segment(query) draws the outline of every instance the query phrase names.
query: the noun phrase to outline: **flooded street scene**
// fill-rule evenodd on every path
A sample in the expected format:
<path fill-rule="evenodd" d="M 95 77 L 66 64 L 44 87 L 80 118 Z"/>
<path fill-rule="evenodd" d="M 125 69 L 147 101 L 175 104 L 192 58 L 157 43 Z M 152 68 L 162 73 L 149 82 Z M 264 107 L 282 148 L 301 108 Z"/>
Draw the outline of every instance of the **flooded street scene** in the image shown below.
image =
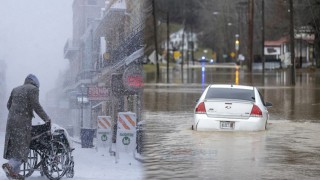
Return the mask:
<path fill-rule="evenodd" d="M 144 91 L 144 115 L 147 120 L 146 131 L 146 157 L 145 170 L 147 179 L 187 178 L 194 179 L 236 179 L 272 179 L 320 179 L 320 146 L 319 133 L 320 123 L 319 114 L 320 73 L 306 70 L 297 73 L 297 86 L 290 86 L 286 78 L 288 72 L 281 70 L 266 70 L 264 83 L 260 70 L 249 74 L 240 69 L 232 68 L 207 68 L 205 78 L 205 86 L 209 84 L 230 83 L 236 84 L 236 80 L 242 85 L 255 84 L 267 102 L 271 102 L 273 106 L 268 109 L 270 115 L 266 131 L 248 132 L 199 132 L 191 130 L 195 105 L 203 90 L 202 85 L 193 82 L 181 84 L 146 84 Z M 201 77 L 201 70 L 195 70 L 196 79 Z M 247 80 L 248 75 L 252 77 L 251 82 Z"/>
<path fill-rule="evenodd" d="M 153 49 L 148 51 L 148 58 L 144 63 L 143 118 L 145 122 L 145 142 L 143 147 L 145 156 L 145 179 L 216 179 L 220 180 L 233 179 L 309 179 L 313 180 L 320 179 L 320 107 L 319 14 L 319 1 L 309 1 L 287 0 L 283 1 L 247 0 L 212 0 L 208 1 L 184 0 L 152 0 L 153 13 L 146 25 L 152 27 L 146 33 L 155 33 L 152 37 L 146 36 Z M 256 116 L 269 118 L 262 131 L 239 130 L 240 123 L 245 123 L 249 126 Z M 258 89 L 259 93 L 249 97 L 244 104 L 240 92 L 235 99 L 230 89 L 241 88 L 251 90 Z M 261 111 L 257 99 L 262 99 Z M 244 109 L 248 107 L 250 101 L 251 113 Z M 236 103 L 243 104 L 234 108 Z M 209 131 L 200 131 L 199 127 L 204 129 Z"/>

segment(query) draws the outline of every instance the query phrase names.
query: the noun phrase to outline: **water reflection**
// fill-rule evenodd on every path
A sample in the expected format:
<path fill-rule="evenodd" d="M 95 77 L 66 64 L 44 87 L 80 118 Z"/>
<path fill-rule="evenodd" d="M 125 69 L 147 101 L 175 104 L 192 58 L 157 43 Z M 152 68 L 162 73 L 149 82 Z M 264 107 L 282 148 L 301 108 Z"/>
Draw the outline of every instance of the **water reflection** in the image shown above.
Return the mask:
<path fill-rule="evenodd" d="M 235 78 L 235 84 L 238 85 L 239 85 L 239 69 L 240 68 L 236 67 Z"/>
<path fill-rule="evenodd" d="M 290 74 L 290 70 L 266 70 L 264 77 L 261 71 L 254 71 L 251 73 L 246 72 L 245 70 L 238 66 L 233 66 L 221 68 L 216 68 L 213 66 L 208 65 L 204 66 L 200 66 L 196 68 L 183 69 L 183 77 L 181 74 L 181 69 L 177 67 L 169 71 L 171 73 L 169 76 L 169 82 L 173 83 L 184 84 L 198 84 L 205 83 L 203 84 L 222 83 L 237 84 L 247 85 L 264 86 L 265 84 L 269 86 L 291 86 Z M 310 71 L 306 69 L 296 71 L 296 86 L 314 86 L 320 83 L 319 72 L 315 71 Z M 145 77 L 145 83 L 154 83 L 156 78 L 155 73 L 154 72 L 150 73 L 147 73 Z M 167 83 L 166 81 L 167 73 L 164 68 L 160 73 L 160 83 Z"/>
<path fill-rule="evenodd" d="M 202 86 L 202 90 L 206 89 L 205 88 L 205 65 L 203 62 L 202 67 L 202 72 L 201 70 L 202 78 L 202 82 L 201 80 L 202 84 L 201 82 Z"/>

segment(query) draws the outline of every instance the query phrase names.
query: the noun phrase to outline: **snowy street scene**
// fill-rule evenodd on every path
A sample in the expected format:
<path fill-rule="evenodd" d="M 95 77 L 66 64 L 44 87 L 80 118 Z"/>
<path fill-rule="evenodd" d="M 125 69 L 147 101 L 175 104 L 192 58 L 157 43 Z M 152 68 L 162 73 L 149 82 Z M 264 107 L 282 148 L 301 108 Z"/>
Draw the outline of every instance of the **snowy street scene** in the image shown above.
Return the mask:
<path fill-rule="evenodd" d="M 111 180 L 115 179 L 130 180 L 138 180 L 143 179 L 142 163 L 134 158 L 133 153 L 121 153 L 117 164 L 114 156 L 110 156 L 108 148 L 81 148 L 81 144 L 75 143 L 73 145 L 75 149 L 73 153 L 75 165 L 74 168 L 74 175 L 73 179 L 78 180 Z M 44 180 L 49 179 L 45 176 L 41 176 L 40 171 L 36 171 L 27 179 L 34 180 Z M 4 134 L 2 131 L 0 134 L 0 153 L 3 154 Z M 0 174 L 0 179 L 3 180 L 7 178 L 5 174 L 1 169 Z M 3 158 L 0 162 L 2 164 L 6 162 Z M 61 179 L 69 179 L 71 178 L 64 177 Z"/>
<path fill-rule="evenodd" d="M 78 180 L 85 179 L 100 180 L 111 179 L 138 180 L 143 179 L 142 133 L 139 129 L 142 120 L 142 102 L 141 98 L 143 82 L 142 70 L 144 14 L 142 1 L 112 0 L 57 0 L 41 1 L 37 0 L 23 1 L 16 0 L 10 1 L 0 0 L 0 33 L 0 160 L 1 166 L 0 179 L 47 179 L 56 180 L 70 178 Z"/>

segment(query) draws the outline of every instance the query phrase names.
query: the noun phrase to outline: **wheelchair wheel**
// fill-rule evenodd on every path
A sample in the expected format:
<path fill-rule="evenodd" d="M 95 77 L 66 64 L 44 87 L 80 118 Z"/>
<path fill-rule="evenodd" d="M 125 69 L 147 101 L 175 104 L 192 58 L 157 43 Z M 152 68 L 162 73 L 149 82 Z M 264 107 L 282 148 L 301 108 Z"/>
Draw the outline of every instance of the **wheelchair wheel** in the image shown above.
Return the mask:
<path fill-rule="evenodd" d="M 67 172 L 66 175 L 67 178 L 73 178 L 74 176 L 74 162 L 71 162 L 70 167 Z"/>
<path fill-rule="evenodd" d="M 40 155 L 36 152 L 38 151 L 32 150 L 31 151 L 31 148 L 29 153 L 27 162 L 23 163 L 21 167 L 20 174 L 24 176 L 24 177 L 28 177 L 32 175 L 36 168 L 37 169 L 36 165 L 37 167 L 38 162 L 40 162 Z"/>
<path fill-rule="evenodd" d="M 71 156 L 69 163 L 69 167 L 66 173 L 66 177 L 69 178 L 73 178 L 74 176 L 74 165 L 73 156 Z"/>
<path fill-rule="evenodd" d="M 58 180 L 64 176 L 68 169 L 69 164 L 69 160 L 70 160 L 68 152 L 65 145 L 62 143 L 58 141 L 52 141 L 51 144 L 51 149 L 47 150 L 47 152 L 45 152 L 45 155 L 43 160 L 42 167 L 44 174 L 51 180 Z"/>

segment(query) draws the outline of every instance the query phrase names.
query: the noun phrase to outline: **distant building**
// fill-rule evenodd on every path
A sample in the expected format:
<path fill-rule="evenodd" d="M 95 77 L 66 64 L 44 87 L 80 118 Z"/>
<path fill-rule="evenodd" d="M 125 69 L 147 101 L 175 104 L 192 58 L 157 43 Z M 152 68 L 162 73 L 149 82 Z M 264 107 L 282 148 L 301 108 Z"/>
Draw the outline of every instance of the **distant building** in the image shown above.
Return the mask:
<path fill-rule="evenodd" d="M 300 27 L 296 30 L 294 38 L 295 40 L 295 59 L 296 67 L 306 67 L 311 65 L 315 65 L 314 58 L 314 39 L 315 37 L 311 27 L 305 26 L 304 27 Z M 279 66 L 276 67 L 286 67 L 291 64 L 290 41 L 289 37 L 283 37 L 277 40 L 266 40 L 265 43 L 264 53 L 266 62 L 274 63 L 275 62 L 281 62 L 281 64 L 277 63 Z"/>
<path fill-rule="evenodd" d="M 265 41 L 264 46 L 264 51 L 266 66 L 265 68 L 268 69 L 278 68 L 282 67 L 286 67 L 291 64 L 290 57 L 290 53 L 288 47 L 289 49 L 288 43 L 289 41 L 287 37 L 284 37 L 277 40 L 269 40 Z M 260 62 L 261 62 L 261 60 L 257 61 Z M 270 67 L 268 66 L 271 65 Z"/>
<path fill-rule="evenodd" d="M 184 55 L 184 57 L 188 57 L 186 56 L 186 52 L 191 52 L 192 50 L 196 51 L 198 48 L 197 35 L 196 33 L 186 32 L 182 29 L 180 29 L 180 30 L 171 34 L 170 35 L 169 47 L 169 51 L 172 55 L 173 53 L 173 51 L 179 51 L 181 54 L 182 50 L 185 54 Z M 162 45 L 162 49 L 166 50 L 167 48 L 167 42 L 165 41 L 163 41 Z M 167 55 L 163 54 L 161 54 L 165 57 Z"/>
<path fill-rule="evenodd" d="M 185 50 L 190 49 L 191 51 L 192 47 L 192 43 L 195 50 L 198 48 L 197 35 L 196 33 L 186 32 L 185 33 L 183 29 L 180 29 L 180 30 L 171 34 L 170 33 L 170 38 L 169 49 L 173 49 L 180 50 L 184 49 Z M 168 42 L 164 41 L 162 47 L 165 48 L 167 47 L 167 43 Z"/>

